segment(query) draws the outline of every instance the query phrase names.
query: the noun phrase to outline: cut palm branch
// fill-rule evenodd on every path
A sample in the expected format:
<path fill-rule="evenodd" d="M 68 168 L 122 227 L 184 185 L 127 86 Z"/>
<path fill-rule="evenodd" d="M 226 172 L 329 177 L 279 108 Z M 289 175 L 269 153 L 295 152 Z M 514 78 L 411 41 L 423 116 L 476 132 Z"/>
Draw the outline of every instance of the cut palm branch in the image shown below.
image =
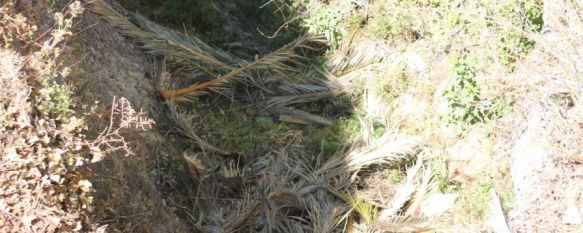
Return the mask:
<path fill-rule="evenodd" d="M 351 47 L 344 50 L 337 50 L 334 54 L 330 55 L 330 58 L 327 62 L 327 71 L 336 76 L 339 77 L 346 75 L 350 73 L 381 62 L 388 59 L 392 59 L 390 50 L 386 48 L 386 46 L 382 44 L 356 44 L 350 43 Z"/>
<path fill-rule="evenodd" d="M 246 71 L 255 70 L 263 70 L 278 73 L 284 77 L 286 72 L 292 72 L 295 70 L 294 65 L 300 65 L 306 58 L 296 53 L 296 50 L 317 50 L 317 47 L 310 45 L 318 43 L 321 44 L 324 42 L 323 37 L 310 34 L 305 34 L 290 43 L 275 51 L 259 59 L 249 63 L 239 68 L 232 70 L 228 73 L 215 79 L 185 88 L 174 90 L 165 90 L 161 91 L 162 98 L 169 99 L 183 95 L 199 91 L 231 81 L 231 80 L 244 75 Z"/>
<path fill-rule="evenodd" d="M 347 192 L 342 191 L 338 191 L 337 193 L 336 191 L 336 196 L 337 196 L 347 203 L 357 212 L 364 222 L 369 223 L 374 219 L 375 219 L 378 213 L 378 208 L 373 205 L 369 203 L 362 199 L 361 199 L 354 195 Z"/>
<path fill-rule="evenodd" d="M 351 178 L 343 180 L 341 183 L 336 183 L 334 188 L 340 189 L 346 187 L 355 179 L 358 172 L 369 166 L 377 164 L 384 164 L 393 161 L 397 161 L 404 158 L 409 154 L 411 154 L 420 141 L 420 138 L 416 137 L 408 137 L 400 135 L 393 135 L 389 133 L 383 136 L 374 144 L 348 152 L 343 155 L 334 156 L 324 163 L 316 172 L 319 176 L 325 177 L 328 179 L 333 179 L 344 174 L 349 174 Z"/>
<path fill-rule="evenodd" d="M 287 122 L 293 123 L 297 123 L 304 124 L 301 122 L 309 123 L 313 123 L 325 125 L 332 125 L 334 122 L 323 117 L 319 116 L 297 109 L 296 108 L 275 106 L 268 109 L 272 114 L 280 115 L 280 119 L 284 121 L 288 120 Z M 293 116 L 294 120 L 289 120 L 290 118 L 285 116 Z M 283 119 L 281 116 L 284 116 Z"/>
<path fill-rule="evenodd" d="M 381 211 L 379 217 L 378 221 L 386 220 L 390 219 L 398 213 L 412 197 L 416 190 L 416 186 L 414 182 L 414 179 L 417 175 L 421 168 L 421 162 L 418 161 L 413 167 L 407 169 L 407 173 L 406 182 L 399 187 L 388 208 Z"/>
<path fill-rule="evenodd" d="M 324 233 L 335 232 L 338 226 L 345 221 L 348 217 L 350 213 L 348 206 L 347 206 L 341 202 L 334 200 L 331 195 L 327 195 L 322 191 L 318 191 L 318 192 L 311 194 L 308 199 L 311 204 L 308 207 L 308 214 L 310 221 L 310 232 L 320 232 Z"/>
<path fill-rule="evenodd" d="M 189 37 L 156 24 L 137 14 L 133 14 L 133 19 L 135 23 L 117 11 L 110 5 L 102 0 L 96 0 L 89 3 L 93 11 L 103 16 L 104 19 L 113 26 L 121 29 L 123 33 L 138 40 L 147 51 L 155 55 L 162 55 L 166 57 L 169 62 L 182 65 L 193 68 L 199 69 L 213 75 L 219 70 L 229 70 L 233 69 L 233 65 L 245 63 L 243 60 L 236 58 L 228 53 L 217 48 L 212 47 L 195 37 Z"/>
<path fill-rule="evenodd" d="M 330 98 L 337 96 L 343 92 L 341 91 L 326 91 L 322 92 L 312 93 L 307 94 L 295 95 L 283 96 L 271 97 L 267 103 L 267 107 L 283 106 L 287 106 L 292 104 L 305 103 L 316 101 L 323 99 Z"/>
<path fill-rule="evenodd" d="M 169 110 L 168 109 L 169 116 L 177 125 L 179 132 L 183 134 L 187 138 L 199 144 L 200 148 L 213 152 L 217 152 L 221 154 L 229 154 L 211 145 L 198 136 L 193 130 L 192 126 L 188 123 L 186 119 L 178 113 L 176 105 L 171 102 L 166 101 L 166 104 Z"/>

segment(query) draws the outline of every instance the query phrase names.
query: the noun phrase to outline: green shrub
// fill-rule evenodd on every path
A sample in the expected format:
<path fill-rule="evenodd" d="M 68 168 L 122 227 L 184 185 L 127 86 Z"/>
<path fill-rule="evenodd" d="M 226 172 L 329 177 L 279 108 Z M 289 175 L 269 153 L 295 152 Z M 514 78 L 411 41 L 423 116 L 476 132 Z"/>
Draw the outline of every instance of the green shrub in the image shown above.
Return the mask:
<path fill-rule="evenodd" d="M 535 0 L 529 0 L 527 1 L 520 1 L 521 5 L 516 2 L 509 3 L 503 6 L 499 12 L 489 13 L 494 17 L 501 17 L 506 18 L 511 25 L 503 25 L 506 27 L 510 27 L 510 29 L 506 30 L 498 42 L 498 56 L 502 63 L 504 65 L 512 69 L 517 60 L 535 48 L 535 42 L 527 37 L 524 32 L 539 32 L 542 30 L 544 23 L 542 17 L 542 2 Z"/>
<path fill-rule="evenodd" d="M 374 22 L 371 27 L 371 31 L 376 37 L 387 40 L 398 38 L 404 38 L 409 41 L 415 40 L 420 34 L 414 29 L 413 18 L 405 12 L 401 11 L 394 12 L 388 11 L 383 10 Z"/>
<path fill-rule="evenodd" d="M 355 20 L 345 20 L 356 17 L 353 13 L 353 7 L 348 3 L 343 2 L 340 6 L 336 6 L 332 7 L 325 4 L 314 4 L 311 6 L 307 6 L 312 9 L 309 17 L 302 21 L 300 25 L 308 30 L 308 32 L 318 34 L 324 34 L 330 45 L 331 48 L 336 48 L 342 39 L 347 35 L 351 21 Z"/>
<path fill-rule="evenodd" d="M 483 123 L 491 119 L 499 117 L 508 112 L 511 106 L 510 104 L 503 101 L 491 101 L 481 99 L 480 95 L 481 89 L 474 79 L 477 74 L 476 68 L 465 60 L 459 59 L 454 62 L 454 69 L 455 81 L 449 88 L 443 92 L 443 95 L 447 100 L 450 111 L 448 118 L 449 124 L 470 124 Z"/>

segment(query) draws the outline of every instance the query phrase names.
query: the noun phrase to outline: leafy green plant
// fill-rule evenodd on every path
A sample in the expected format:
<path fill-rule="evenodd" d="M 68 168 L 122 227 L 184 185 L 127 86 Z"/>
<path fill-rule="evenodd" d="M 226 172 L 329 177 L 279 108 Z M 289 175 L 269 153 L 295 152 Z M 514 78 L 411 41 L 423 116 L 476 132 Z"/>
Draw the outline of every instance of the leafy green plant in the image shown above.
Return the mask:
<path fill-rule="evenodd" d="M 510 23 L 516 28 L 506 32 L 498 43 L 498 55 L 502 63 L 506 66 L 512 68 L 514 64 L 518 59 L 532 50 L 535 46 L 535 42 L 524 35 L 523 31 L 530 32 L 540 32 L 544 25 L 542 17 L 542 2 L 535 0 L 530 1 L 525 1 L 521 4 L 509 3 L 503 6 L 500 12 L 490 13 L 499 17 L 508 18 Z"/>
<path fill-rule="evenodd" d="M 346 36 L 348 32 L 347 28 L 349 24 L 345 19 L 352 16 L 352 11 L 351 7 L 348 3 L 344 3 L 339 7 L 333 7 L 323 4 L 318 5 L 314 7 L 313 12 L 309 17 L 302 22 L 301 26 L 307 29 L 309 33 L 321 34 L 325 35 L 332 48 L 337 48 L 341 40 Z"/>
<path fill-rule="evenodd" d="M 456 77 L 453 85 L 448 89 L 443 92 L 443 96 L 447 99 L 451 112 L 449 122 L 451 123 L 468 122 L 472 124 L 484 121 L 484 112 L 479 108 L 477 106 L 480 99 L 480 88 L 474 79 L 476 75 L 476 70 L 466 62 L 460 61 L 456 61 L 454 70 Z"/>
<path fill-rule="evenodd" d="M 371 20 L 370 31 L 373 35 L 384 40 L 393 40 L 395 39 L 409 41 L 409 42 L 417 40 L 428 34 L 428 30 L 431 17 L 417 17 L 419 7 L 420 8 L 432 8 L 439 7 L 442 5 L 441 1 L 425 0 L 406 0 L 404 1 L 377 1 L 371 6 L 372 10 L 373 19 Z"/>
<path fill-rule="evenodd" d="M 40 89 L 37 98 L 36 96 L 37 103 L 36 107 L 38 112 L 42 115 L 65 122 L 71 116 L 73 103 L 72 97 L 72 92 L 65 86 L 49 82 L 42 84 L 45 88 Z"/>
<path fill-rule="evenodd" d="M 483 100 L 480 96 L 481 89 L 474 79 L 477 74 L 476 68 L 464 60 L 457 60 L 454 64 L 455 81 L 449 88 L 444 91 L 442 95 L 446 98 L 450 109 L 449 120 L 449 124 L 463 124 L 468 123 L 470 124 L 483 123 L 491 119 L 499 117 L 506 113 L 510 110 L 511 104 L 503 101 L 502 102 Z"/>
<path fill-rule="evenodd" d="M 384 11 L 380 15 L 378 19 L 372 24 L 371 29 L 372 33 L 379 38 L 386 39 L 392 39 L 396 37 L 403 37 L 409 39 L 413 39 L 417 36 L 417 32 L 413 29 L 412 20 L 410 16 L 403 12 L 388 12 Z"/>
<path fill-rule="evenodd" d="M 462 190 L 463 196 L 462 194 L 463 199 L 468 206 L 469 214 L 473 217 L 479 219 L 483 218 L 487 213 L 488 209 L 487 204 L 489 196 L 489 192 L 493 186 L 491 183 L 483 181 L 479 181 L 471 184 L 465 184 L 460 187 Z"/>
<path fill-rule="evenodd" d="M 514 187 L 512 186 L 510 186 L 503 191 L 501 195 L 503 209 L 506 211 L 507 211 L 511 210 L 513 206 L 516 201 L 516 194 L 514 191 Z"/>

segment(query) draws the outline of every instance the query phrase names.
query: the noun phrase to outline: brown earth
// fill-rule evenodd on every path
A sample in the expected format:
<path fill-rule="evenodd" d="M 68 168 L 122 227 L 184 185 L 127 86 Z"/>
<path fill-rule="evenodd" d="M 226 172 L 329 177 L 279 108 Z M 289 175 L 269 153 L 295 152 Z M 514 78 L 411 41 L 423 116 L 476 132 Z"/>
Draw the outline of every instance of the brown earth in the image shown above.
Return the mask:
<path fill-rule="evenodd" d="M 149 174 L 148 168 L 156 161 L 158 147 L 164 142 L 164 138 L 157 130 L 153 129 L 145 132 L 127 132 L 123 135 L 132 147 L 133 155 L 125 156 L 120 152 L 90 166 L 94 174 L 91 181 L 96 191 L 94 203 L 96 211 L 94 221 L 100 225 L 108 225 L 108 229 L 113 232 L 185 232 L 185 226 L 165 204 L 164 198 Z M 85 76 L 78 77 L 80 83 L 78 93 L 83 104 L 91 105 L 98 101 L 102 107 L 95 110 L 99 113 L 106 113 L 114 98 L 126 97 L 137 111 L 141 109 L 156 121 L 161 118 L 159 106 L 163 106 L 157 95 L 155 84 L 156 63 L 151 60 L 129 39 L 123 36 L 92 12 L 86 11 L 77 26 L 77 30 L 80 31 L 77 41 L 72 42 L 70 46 L 77 46 L 76 50 L 81 50 L 83 58 L 76 69 Z M 87 122 L 94 135 L 108 123 L 99 117 L 89 117 Z"/>

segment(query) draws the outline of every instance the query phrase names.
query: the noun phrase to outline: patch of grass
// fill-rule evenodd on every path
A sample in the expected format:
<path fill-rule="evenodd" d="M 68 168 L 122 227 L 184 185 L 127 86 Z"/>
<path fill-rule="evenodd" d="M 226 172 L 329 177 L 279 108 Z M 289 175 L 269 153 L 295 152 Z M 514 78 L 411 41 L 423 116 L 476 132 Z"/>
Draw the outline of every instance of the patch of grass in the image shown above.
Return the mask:
<path fill-rule="evenodd" d="M 540 32 L 544 25 L 542 17 L 542 1 L 536 0 L 525 0 L 521 1 L 511 1 L 501 6 L 501 8 L 491 8 L 496 10 L 492 10 L 488 13 L 491 17 L 504 18 L 506 19 L 508 25 L 502 25 L 505 27 L 511 27 L 503 30 L 501 34 L 502 35 L 497 43 L 497 48 L 498 56 L 502 63 L 504 65 L 512 70 L 516 61 L 534 49 L 535 45 L 535 42 L 526 36 L 526 32 Z"/>
<path fill-rule="evenodd" d="M 278 122 L 269 115 L 250 116 L 245 113 L 245 107 L 237 103 L 232 103 L 221 100 L 212 103 L 206 100 L 201 100 L 194 104 L 194 112 L 199 116 L 201 121 L 198 125 L 197 129 L 197 133 L 217 145 L 221 149 L 247 155 L 255 155 L 266 148 L 270 148 L 276 145 L 283 145 L 281 139 L 284 135 L 293 130 L 289 126 L 282 122 Z"/>
<path fill-rule="evenodd" d="M 379 88 L 374 91 L 381 96 L 386 96 L 387 94 L 389 98 L 396 98 L 404 92 L 411 86 L 411 81 L 410 83 L 409 77 L 406 73 L 397 71 L 399 72 L 395 74 L 377 81 L 380 84 L 376 85 Z"/>
<path fill-rule="evenodd" d="M 376 19 L 371 26 L 371 32 L 377 37 L 381 39 L 388 40 L 399 38 L 403 38 L 408 41 L 413 41 L 420 37 L 419 32 L 415 28 L 413 17 L 405 11 L 392 11 L 388 10 L 382 5 L 377 5 L 375 10 L 379 13 L 375 15 Z"/>
<path fill-rule="evenodd" d="M 422 38 L 430 36 L 435 25 L 432 25 L 438 20 L 442 20 L 439 16 L 431 14 L 427 14 L 426 9 L 440 9 L 445 5 L 443 1 L 439 0 L 407 0 L 403 1 L 374 1 L 370 8 L 371 22 L 369 26 L 369 31 L 377 38 L 388 41 L 398 41 L 413 42 Z"/>

